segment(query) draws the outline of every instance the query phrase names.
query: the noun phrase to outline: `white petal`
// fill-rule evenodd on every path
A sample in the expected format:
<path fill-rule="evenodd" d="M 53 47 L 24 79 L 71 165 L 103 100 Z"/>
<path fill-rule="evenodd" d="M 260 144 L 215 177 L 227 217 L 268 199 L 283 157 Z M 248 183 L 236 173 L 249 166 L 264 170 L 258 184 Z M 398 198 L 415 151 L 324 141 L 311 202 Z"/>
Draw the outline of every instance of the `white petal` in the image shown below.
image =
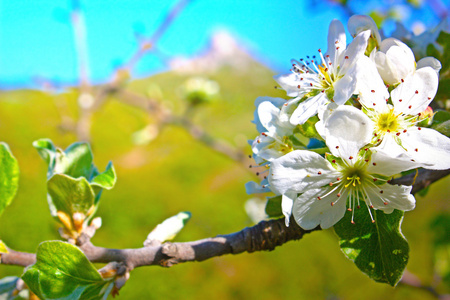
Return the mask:
<path fill-rule="evenodd" d="M 362 56 L 356 63 L 356 71 L 357 85 L 356 90 L 360 97 L 360 102 L 365 106 L 377 110 L 382 109 L 386 104 L 386 100 L 390 97 L 387 89 L 383 82 L 383 81 L 378 72 L 375 64 L 372 60 L 365 56 Z"/>
<path fill-rule="evenodd" d="M 372 18 L 368 16 L 362 15 L 354 15 L 349 18 L 347 26 L 349 31 L 352 36 L 356 36 L 357 34 L 361 32 L 369 29 L 371 32 L 375 37 L 377 41 L 378 45 L 380 45 L 381 41 L 381 37 L 376 24 Z"/>
<path fill-rule="evenodd" d="M 310 188 L 320 187 L 334 181 L 339 177 L 339 173 L 332 167 L 330 163 L 318 154 L 314 152 L 303 150 L 295 150 L 271 162 L 269 178 L 269 182 L 273 191 L 283 194 L 290 192 L 303 193 L 305 188 L 312 189 Z"/>
<path fill-rule="evenodd" d="M 328 105 L 319 107 L 318 112 L 319 121 L 316 123 L 315 127 L 319 135 L 324 139 L 325 139 L 325 127 L 324 125 L 329 116 L 330 116 L 338 106 L 336 103 L 332 102 L 331 101 Z"/>
<path fill-rule="evenodd" d="M 386 58 L 391 62 L 391 67 L 395 68 L 394 74 L 398 77 L 396 82 L 386 82 L 391 85 L 400 81 L 400 79 L 405 79 L 409 75 L 413 73 L 416 65 L 414 55 L 411 49 L 405 44 L 397 39 L 393 38 L 389 38 L 382 41 L 380 51 L 386 53 Z"/>
<path fill-rule="evenodd" d="M 367 47 L 367 42 L 370 35 L 370 30 L 366 30 L 358 34 L 354 39 L 348 46 L 344 54 L 340 58 L 339 64 L 340 68 L 339 75 L 346 74 L 349 69 L 359 58 L 363 56 Z"/>
<path fill-rule="evenodd" d="M 260 104 L 257 109 L 258 113 L 259 119 L 262 125 L 266 130 L 267 131 L 272 133 L 276 132 L 276 128 L 278 124 L 278 116 L 281 110 L 274 106 L 271 102 L 265 101 Z"/>
<path fill-rule="evenodd" d="M 378 71 L 383 81 L 390 85 L 396 84 L 396 83 L 400 82 L 402 78 L 398 77 L 396 66 L 395 68 L 395 63 L 390 60 L 385 53 L 379 51 L 374 53 L 371 57 L 375 63 Z"/>
<path fill-rule="evenodd" d="M 290 217 L 291 217 L 294 200 L 297 198 L 297 193 L 293 192 L 290 192 L 283 195 L 282 196 L 282 200 L 281 204 L 282 212 L 285 217 L 285 223 L 288 228 L 289 225 Z"/>
<path fill-rule="evenodd" d="M 408 77 L 395 89 L 391 93 L 391 98 L 394 105 L 394 109 L 395 113 L 401 113 L 411 115 L 417 114 L 425 110 L 436 94 L 439 81 L 435 70 L 430 67 L 426 67 L 419 69 L 412 75 Z"/>
<path fill-rule="evenodd" d="M 300 81 L 297 74 L 291 73 L 287 74 L 279 75 L 274 76 L 275 81 L 286 91 L 287 96 L 291 97 L 295 97 L 299 96 L 300 91 L 298 87 Z"/>
<path fill-rule="evenodd" d="M 274 138 L 262 135 L 257 137 L 254 141 L 252 145 L 252 150 L 254 154 L 263 159 L 269 161 L 271 161 L 275 159 L 284 155 L 285 153 L 278 151 L 276 146 L 277 142 Z"/>
<path fill-rule="evenodd" d="M 355 92 L 356 86 L 357 80 L 356 82 L 356 77 L 355 66 L 352 66 L 344 76 L 338 80 L 333 84 L 334 93 L 333 100 L 339 105 L 343 105 Z"/>
<path fill-rule="evenodd" d="M 433 57 L 425 57 L 423 58 L 417 62 L 417 64 L 416 68 L 418 69 L 426 67 L 430 67 L 435 70 L 438 75 L 439 73 L 439 72 L 442 67 L 440 61 Z"/>
<path fill-rule="evenodd" d="M 291 124 L 296 125 L 300 124 L 304 124 L 309 118 L 317 114 L 319 106 L 325 105 L 328 100 L 326 97 L 325 93 L 319 93 L 319 94 L 300 103 L 293 113 L 290 119 Z"/>
<path fill-rule="evenodd" d="M 368 172 L 385 176 L 391 176 L 407 170 L 414 169 L 422 166 L 416 162 L 412 161 L 411 158 L 404 150 L 401 146 L 397 144 L 393 137 L 390 135 L 386 135 L 383 140 L 381 144 L 377 147 L 371 149 L 373 152 L 369 166 L 367 168 Z"/>
<path fill-rule="evenodd" d="M 356 156 L 356 155 L 360 148 L 370 142 L 373 131 L 373 122 L 360 110 L 352 106 L 342 105 L 337 108 L 328 118 L 325 124 L 325 129 L 326 143 L 332 154 L 347 160 L 351 156 Z"/>
<path fill-rule="evenodd" d="M 320 225 L 323 230 L 331 227 L 339 221 L 344 216 L 346 209 L 347 192 L 343 192 L 336 204 L 332 206 L 331 202 L 338 200 L 337 194 L 337 190 L 320 200 L 316 197 L 321 197 L 331 191 L 332 187 L 309 190 L 302 194 L 298 198 L 294 203 L 293 212 L 294 217 L 299 226 L 307 230 L 312 229 Z"/>
<path fill-rule="evenodd" d="M 375 209 L 382 210 L 386 213 L 391 213 L 395 209 L 404 211 L 408 211 L 414 209 L 415 205 L 415 200 L 414 196 L 410 194 L 412 187 L 410 186 L 385 184 L 381 186 L 371 186 L 366 189 L 368 196 L 371 202 Z"/>
<path fill-rule="evenodd" d="M 417 163 L 423 165 L 424 168 L 436 170 L 441 170 L 450 169 L 450 138 L 449 138 L 433 129 L 425 128 L 410 127 L 407 132 L 400 135 L 403 147 L 407 149 L 408 155 Z"/>
<path fill-rule="evenodd" d="M 329 58 L 333 65 L 337 65 L 336 64 L 339 58 L 343 52 L 346 48 L 346 37 L 345 30 L 343 25 L 340 21 L 335 19 L 330 23 L 328 35 L 328 47 L 326 55 L 329 55 Z"/>
<path fill-rule="evenodd" d="M 286 103 L 286 100 L 281 98 L 265 97 L 259 97 L 255 100 L 254 104 L 256 108 L 254 112 L 254 118 L 253 122 L 256 126 L 259 133 L 260 132 L 261 133 L 266 131 L 266 130 L 261 123 L 259 118 L 258 111 L 258 107 L 261 103 L 265 102 L 269 102 L 279 108 L 283 106 L 284 103 Z"/>

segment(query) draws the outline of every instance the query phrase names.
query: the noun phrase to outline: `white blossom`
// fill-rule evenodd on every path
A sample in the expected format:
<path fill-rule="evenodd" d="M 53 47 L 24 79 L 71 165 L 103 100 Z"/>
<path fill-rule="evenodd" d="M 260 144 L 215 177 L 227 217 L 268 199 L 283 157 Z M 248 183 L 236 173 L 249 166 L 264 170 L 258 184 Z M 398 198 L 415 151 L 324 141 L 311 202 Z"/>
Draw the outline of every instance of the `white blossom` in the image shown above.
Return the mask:
<path fill-rule="evenodd" d="M 357 61 L 363 55 L 367 45 L 367 40 L 370 34 L 370 29 L 359 33 L 350 44 L 346 48 L 346 37 L 344 28 L 341 22 L 337 20 L 333 20 L 329 26 L 328 41 L 328 50 L 324 56 L 319 48 L 320 61 L 313 60 L 309 61 L 293 61 L 292 73 L 285 75 L 276 76 L 275 79 L 286 92 L 288 96 L 296 98 L 290 100 L 286 105 L 298 105 L 293 112 L 289 122 L 295 125 L 304 123 L 311 117 L 315 115 L 320 107 L 330 102 L 334 102 L 340 105 L 345 103 L 354 93 L 356 86 L 356 69 L 358 68 Z"/>
<path fill-rule="evenodd" d="M 425 111 L 437 92 L 438 84 L 438 77 L 434 69 L 430 67 L 424 67 L 407 76 L 390 94 L 390 101 L 385 95 L 388 89 L 380 87 L 381 78 L 375 73 L 368 73 L 372 78 L 368 80 L 366 89 L 375 89 L 385 91 L 377 94 L 368 92 L 361 94 L 360 102 L 363 106 L 367 114 L 374 123 L 374 130 L 373 143 L 378 145 L 375 149 L 379 151 L 383 151 L 392 155 L 406 155 L 411 160 L 417 163 L 417 167 L 423 167 L 429 169 L 450 169 L 450 139 L 435 130 L 416 126 L 417 123 L 421 121 L 420 116 Z"/>
<path fill-rule="evenodd" d="M 386 183 L 389 177 L 402 171 L 414 168 L 415 164 L 401 154 L 395 157 L 388 156 L 383 152 L 373 152 L 366 148 L 359 150 L 371 141 L 373 130 L 373 123 L 362 111 L 350 106 L 338 106 L 327 119 L 324 127 L 326 142 L 334 158 L 330 161 L 316 153 L 304 150 L 297 150 L 275 160 L 271 164 L 269 180 L 272 189 L 282 195 L 286 206 L 290 204 L 296 222 L 304 229 L 312 229 L 319 225 L 324 229 L 333 226 L 344 216 L 346 209 L 353 212 L 358 208 L 361 201 L 366 201 L 368 212 L 372 217 L 371 209 L 378 209 L 390 214 L 394 209 L 409 210 L 414 209 L 415 199 L 410 193 L 412 187 L 390 185 Z"/>

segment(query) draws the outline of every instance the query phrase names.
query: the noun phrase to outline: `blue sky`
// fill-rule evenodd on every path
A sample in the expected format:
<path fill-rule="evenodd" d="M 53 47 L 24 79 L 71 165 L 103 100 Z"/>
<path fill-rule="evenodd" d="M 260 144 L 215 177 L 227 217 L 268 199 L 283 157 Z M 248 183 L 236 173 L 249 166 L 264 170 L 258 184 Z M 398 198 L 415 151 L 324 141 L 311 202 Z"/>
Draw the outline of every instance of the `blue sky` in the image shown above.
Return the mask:
<path fill-rule="evenodd" d="M 278 71 L 288 70 L 290 58 L 298 58 L 315 54 L 318 48 L 326 48 L 326 39 L 329 22 L 336 17 L 346 23 L 348 16 L 341 8 L 326 1 L 316 1 L 228 0 L 224 1 L 206 0 L 193 0 L 182 12 L 158 43 L 158 49 L 168 57 L 177 55 L 192 56 L 205 47 L 212 33 L 220 29 L 225 29 L 232 33 L 257 58 Z M 69 19 L 72 1 L 34 0 L 0 1 L 0 88 L 35 87 L 35 78 L 39 77 L 68 84 L 76 84 L 78 80 L 78 70 L 72 29 Z M 90 64 L 90 80 L 96 83 L 104 82 L 110 77 L 115 68 L 129 59 L 136 49 L 136 32 L 149 37 L 163 20 L 164 16 L 178 1 L 168 0 L 107 0 L 80 1 L 87 28 L 88 53 Z M 352 9 L 361 14 L 370 9 L 397 5 L 405 16 L 406 25 L 410 27 L 414 20 L 419 20 L 428 25 L 437 25 L 438 19 L 429 5 L 437 5 L 446 8 L 449 1 L 431 1 L 419 10 L 405 10 L 401 4 L 405 1 L 367 1 L 362 8 L 359 1 L 353 1 Z M 165 69 L 164 64 L 155 55 L 149 55 L 142 59 L 132 75 L 142 77 Z M 318 3 L 313 9 L 310 3 Z"/>

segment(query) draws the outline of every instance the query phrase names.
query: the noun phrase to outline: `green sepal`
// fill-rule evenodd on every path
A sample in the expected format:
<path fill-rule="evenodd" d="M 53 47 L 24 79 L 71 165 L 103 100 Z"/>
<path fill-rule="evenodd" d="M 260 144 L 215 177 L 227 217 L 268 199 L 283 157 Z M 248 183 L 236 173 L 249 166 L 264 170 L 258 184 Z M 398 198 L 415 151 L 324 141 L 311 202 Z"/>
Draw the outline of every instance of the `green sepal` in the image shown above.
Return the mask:
<path fill-rule="evenodd" d="M 319 120 L 318 116 L 314 116 L 310 118 L 303 124 L 299 125 L 294 129 L 296 130 L 304 136 L 308 138 L 317 138 L 321 139 L 321 138 L 317 131 L 315 127 L 315 125 Z"/>
<path fill-rule="evenodd" d="M 79 248 L 68 243 L 57 241 L 48 241 L 40 244 L 37 250 L 35 264 L 27 268 L 22 276 L 22 278 L 31 290 L 42 299 L 105 299 L 111 290 L 113 282 L 112 280 L 104 280 L 96 269 Z"/>
<path fill-rule="evenodd" d="M 72 216 L 74 212 L 81 212 L 86 214 L 94 203 L 95 195 L 93 190 L 86 178 L 82 177 L 76 179 L 64 174 L 55 174 L 48 180 L 47 185 L 48 193 L 57 212 L 58 211 L 62 211 L 66 213 L 70 216 Z"/>
<path fill-rule="evenodd" d="M 4 210 L 12 201 L 16 193 L 18 188 L 19 174 L 19 169 L 18 162 L 12 154 L 7 144 L 0 141 L 0 215 Z"/>
<path fill-rule="evenodd" d="M 373 216 L 375 222 L 373 223 L 367 210 L 367 206 L 362 201 L 361 208 L 354 210 L 354 218 L 355 224 L 351 224 L 352 212 L 347 211 L 345 215 L 334 227 L 335 231 L 339 238 L 340 247 L 346 257 L 353 261 L 360 270 L 375 281 L 395 286 L 401 278 L 409 258 L 409 246 L 401 231 L 400 227 L 403 217 L 403 211 L 395 210 L 390 214 L 386 214 L 379 210 L 372 210 Z"/>
<path fill-rule="evenodd" d="M 265 211 L 268 216 L 273 218 L 282 217 L 283 215 L 281 205 L 282 200 L 282 196 L 276 196 L 274 197 L 269 197 L 267 198 L 267 202 L 265 207 Z"/>

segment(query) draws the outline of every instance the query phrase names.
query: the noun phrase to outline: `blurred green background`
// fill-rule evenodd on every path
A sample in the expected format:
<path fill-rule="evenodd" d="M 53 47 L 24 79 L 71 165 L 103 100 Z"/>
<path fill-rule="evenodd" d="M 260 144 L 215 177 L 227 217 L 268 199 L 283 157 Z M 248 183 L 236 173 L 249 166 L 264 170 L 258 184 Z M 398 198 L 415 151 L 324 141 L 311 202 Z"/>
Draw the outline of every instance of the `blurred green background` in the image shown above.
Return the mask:
<path fill-rule="evenodd" d="M 93 243 L 100 246 L 115 248 L 141 247 L 148 233 L 163 220 L 182 211 L 192 211 L 192 218 L 175 241 L 189 241 L 237 231 L 253 224 L 243 208 L 249 196 L 245 194 L 244 183 L 258 178 L 246 167 L 218 153 L 196 140 L 183 128 L 171 125 L 164 128 L 153 141 L 142 145 L 134 145 L 132 135 L 155 121 L 148 113 L 123 103 L 112 95 L 107 100 L 103 107 L 93 114 L 91 136 L 95 163 L 102 171 L 110 160 L 114 163 L 119 179 L 113 191 L 104 191 L 97 215 L 103 218 L 103 226 L 93 238 Z M 290 242 L 272 252 L 223 256 L 198 263 L 186 263 L 167 269 L 152 266 L 139 268 L 133 271 L 130 279 L 120 293 L 120 299 L 202 299 L 211 297 L 222 299 L 435 299 L 429 291 L 400 285 L 396 288 L 373 282 L 344 257 L 340 250 L 333 229 L 309 234 L 299 241 Z M 14 201 L 1 217 L 0 237 L 12 249 L 33 252 L 41 241 L 60 239 L 57 231 L 58 225 L 50 216 L 46 198 L 46 165 L 31 144 L 39 138 L 50 138 L 60 147 L 65 148 L 77 140 L 74 133 L 62 126 L 68 120 L 78 120 L 77 90 L 68 90 L 58 93 L 29 90 L 0 92 L 0 140 L 7 142 L 19 162 L 21 173 L 19 191 Z M 259 96 L 285 96 L 284 92 L 273 88 L 272 71 L 253 61 L 248 61 L 247 68 L 225 66 L 207 76 L 219 84 L 221 93 L 213 102 L 198 106 L 191 114 L 194 123 L 200 125 L 210 134 L 249 154 L 247 139 L 253 139 L 258 132 L 250 122 L 253 118 L 254 100 Z M 437 274 L 449 274 L 448 222 L 450 209 L 448 195 L 449 177 L 432 186 L 425 197 L 416 195 L 417 209 L 406 213 L 402 228 L 411 248 L 410 259 L 407 269 L 425 285 L 435 285 L 439 293 L 450 293 L 450 287 L 437 278 Z M 127 89 L 141 95 L 157 91 L 165 106 L 180 113 L 185 106 L 178 89 L 190 76 L 174 72 L 168 72 L 144 79 L 129 82 Z M 23 268 L 12 266 L 0 266 L 0 276 L 21 275 Z"/>

